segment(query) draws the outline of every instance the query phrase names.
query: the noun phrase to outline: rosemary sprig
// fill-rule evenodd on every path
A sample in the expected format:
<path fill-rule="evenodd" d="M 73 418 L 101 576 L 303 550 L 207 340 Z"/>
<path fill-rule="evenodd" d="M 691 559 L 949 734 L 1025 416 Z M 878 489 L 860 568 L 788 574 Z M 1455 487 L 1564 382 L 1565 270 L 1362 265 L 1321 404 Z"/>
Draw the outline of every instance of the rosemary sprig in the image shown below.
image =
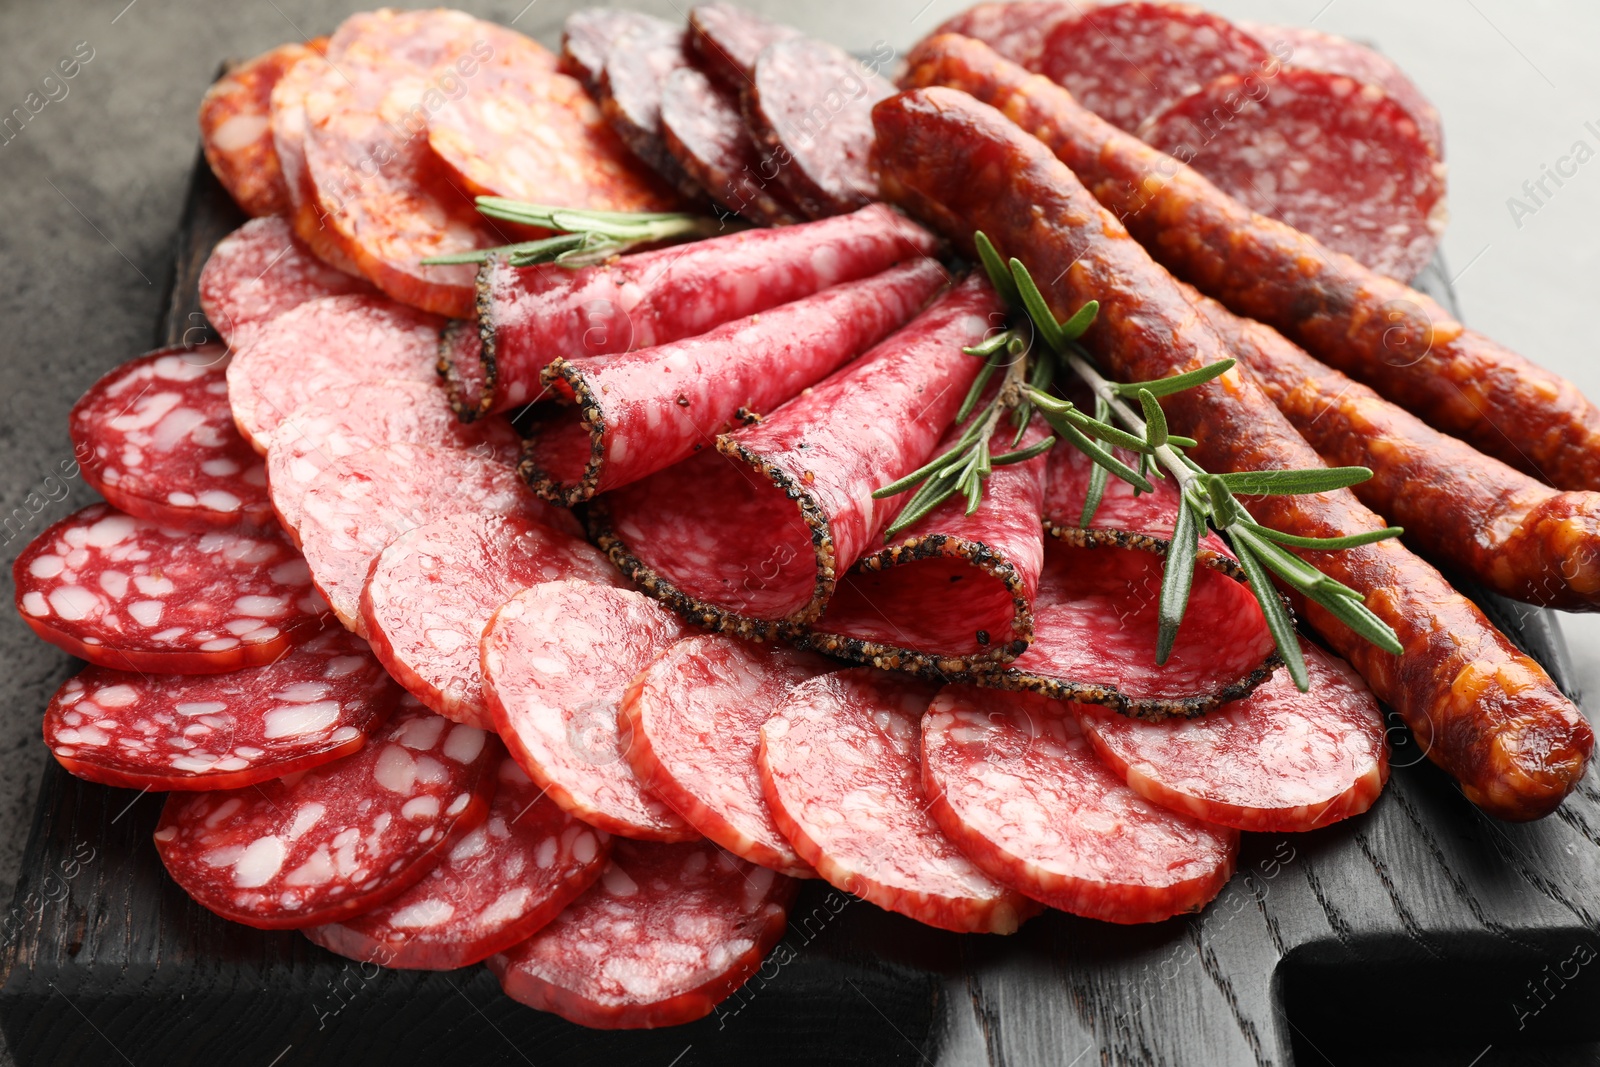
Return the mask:
<path fill-rule="evenodd" d="M 727 228 L 724 220 L 685 213 L 634 213 L 586 210 L 528 203 L 504 198 L 483 196 L 476 201 L 479 212 L 490 218 L 556 231 L 552 237 L 460 253 L 424 258 L 425 265 L 477 264 L 491 255 L 505 255 L 512 266 L 521 267 L 547 263 L 573 268 L 591 265 L 641 245 L 709 236 Z"/>

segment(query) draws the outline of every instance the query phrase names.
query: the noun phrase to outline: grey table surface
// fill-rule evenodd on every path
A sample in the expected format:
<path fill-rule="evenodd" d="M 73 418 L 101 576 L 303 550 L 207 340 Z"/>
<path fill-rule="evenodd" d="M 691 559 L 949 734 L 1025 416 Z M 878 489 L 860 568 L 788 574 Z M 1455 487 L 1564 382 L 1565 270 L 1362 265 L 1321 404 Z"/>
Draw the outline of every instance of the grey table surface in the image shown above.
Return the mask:
<path fill-rule="evenodd" d="M 245 0 L 235 4 L 134 0 L 12 0 L 0 7 L 0 118 L 35 92 L 49 100 L 18 134 L 0 143 L 0 516 L 5 521 L 0 601 L 11 602 L 10 563 L 34 533 L 96 498 L 92 490 L 60 472 L 72 457 L 65 420 L 73 401 L 107 368 L 149 347 L 165 295 L 185 181 L 196 151 L 195 106 L 221 58 L 251 55 L 282 41 L 330 32 L 357 1 Z M 1468 322 L 1600 396 L 1600 361 L 1591 358 L 1600 274 L 1600 63 L 1600 5 L 1564 0 L 1210 0 L 1209 6 L 1231 17 L 1308 25 L 1374 42 L 1409 71 L 1444 114 L 1453 220 L 1443 245 Z M 51 693 L 75 669 L 69 657 L 36 640 L 10 610 L 0 611 L 0 901 L 9 901 L 46 751 L 38 738 L 39 713 Z M 855 50 L 882 40 L 902 49 L 965 4 L 960 0 L 823 1 L 804 5 L 752 0 L 749 5 Z M 554 44 L 572 0 L 466 0 L 460 6 Z M 1600 692 L 1600 618 L 1566 616 L 1564 625 L 1584 692 Z M 87 59 L 71 81 L 44 83 L 60 58 Z M 1551 181 L 1547 170 L 1573 153 L 1584 161 L 1573 176 Z M 684 10 L 671 0 L 646 0 L 633 5 L 671 18 Z M 1511 197 L 1533 210 L 1512 211 Z"/>

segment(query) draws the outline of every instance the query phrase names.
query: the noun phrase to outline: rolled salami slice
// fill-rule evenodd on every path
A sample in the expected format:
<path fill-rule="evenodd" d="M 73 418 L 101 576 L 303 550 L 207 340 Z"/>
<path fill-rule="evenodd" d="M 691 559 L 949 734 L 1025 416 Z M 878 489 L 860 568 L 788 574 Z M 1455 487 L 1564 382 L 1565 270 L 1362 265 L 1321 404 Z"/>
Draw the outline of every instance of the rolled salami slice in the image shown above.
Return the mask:
<path fill-rule="evenodd" d="M 1039 907 L 989 877 L 967 859 L 933 821 L 922 781 L 920 722 L 937 687 L 905 675 L 859 668 L 819 676 L 794 687 L 763 727 L 759 763 L 764 791 L 778 825 L 800 856 L 837 888 L 932 926 L 959 932 L 1011 933 Z"/>
<path fill-rule="evenodd" d="M 697 66 L 737 94 L 751 82 L 757 57 L 765 47 L 778 41 L 800 36 L 800 31 L 790 26 L 770 21 L 752 11 L 734 4 L 720 2 L 695 6 L 689 10 L 689 47 Z"/>
<path fill-rule="evenodd" d="M 302 931 L 314 943 L 347 958 L 403 969 L 450 970 L 467 966 L 518 945 L 554 919 L 599 877 L 609 857 L 609 836 L 573 818 L 551 802 L 511 758 L 501 758 L 486 821 L 456 839 L 441 861 L 420 881 L 392 899 L 351 918 Z"/>
<path fill-rule="evenodd" d="M 1051 33 L 1062 23 L 1077 17 L 1086 9 L 1098 6 L 1098 1 L 1071 0 L 1004 0 L 1000 2 L 978 4 L 944 22 L 928 35 L 928 40 L 950 32 L 982 41 L 1000 55 L 1030 69 L 1038 69 Z"/>
<path fill-rule="evenodd" d="M 664 145 L 682 169 L 719 204 L 751 221 L 771 226 L 799 222 L 800 214 L 775 179 L 775 165 L 759 151 L 745 127 L 736 92 L 718 84 L 696 68 L 684 67 L 672 71 L 663 85 L 660 113 Z"/>
<path fill-rule="evenodd" d="M 272 432 L 267 452 L 267 472 L 272 505 L 290 536 L 298 537 L 304 494 L 323 469 L 341 459 L 384 444 L 400 442 L 466 451 L 514 467 L 520 458 L 521 439 L 507 421 L 496 416 L 467 426 L 454 417 L 443 390 L 434 382 L 400 379 L 384 379 L 353 384 L 323 392 L 303 404 Z"/>
<path fill-rule="evenodd" d="M 613 42 L 633 31 L 650 32 L 665 38 L 681 31 L 670 23 L 636 11 L 599 7 L 580 9 L 567 17 L 564 24 L 559 64 L 562 71 L 581 82 L 590 96 L 597 96 L 606 56 Z"/>
<path fill-rule="evenodd" d="M 689 66 L 684 29 L 673 25 L 666 33 L 646 23 L 626 27 L 608 48 L 598 87 L 600 112 L 626 147 L 687 198 L 698 199 L 705 194 L 667 149 L 662 129 L 661 106 L 665 83 L 673 71 Z"/>
<path fill-rule="evenodd" d="M 84 479 L 119 510 L 168 526 L 195 529 L 272 524 L 265 466 L 233 424 L 225 374 L 230 355 L 220 344 L 191 349 L 165 348 L 115 367 L 92 386 L 72 408 L 68 427 Z"/>
<path fill-rule="evenodd" d="M 682 842 L 699 836 L 696 830 L 657 796 L 647 791 L 628 763 L 618 722 L 619 706 L 630 679 L 687 631 L 673 616 L 639 593 L 580 581 L 558 581 L 527 588 L 500 607 L 484 631 L 481 646 L 484 693 L 494 725 L 518 761 L 561 807 L 592 825 L 627 838 Z"/>
<path fill-rule="evenodd" d="M 1254 76 L 1225 75 L 1149 118 L 1139 129 L 1141 139 L 1183 161 L 1251 210 L 1286 223 L 1336 251 L 1346 253 L 1373 270 L 1404 282 L 1417 275 L 1432 257 L 1447 222 L 1444 165 L 1409 111 L 1379 88 L 1342 75 L 1310 70 L 1284 69 L 1272 81 L 1269 94 Z"/>
<path fill-rule="evenodd" d="M 171 877 L 202 906 L 228 919 L 261 929 L 291 929 L 333 922 L 367 911 L 404 892 L 438 864 L 456 838 L 484 821 L 502 747 L 483 731 L 450 722 L 409 701 L 373 740 L 354 756 L 309 771 L 239 790 L 170 795 L 153 838 Z"/>
<path fill-rule="evenodd" d="M 703 1017 L 754 974 L 782 936 L 798 885 L 792 879 L 737 859 L 707 841 L 670 844 L 617 840 L 608 866 L 590 889 L 537 935 L 487 961 L 506 994 L 519 1002 L 590 1028 L 625 1029 L 678 1025 Z"/>
<path fill-rule="evenodd" d="M 326 392 L 337 392 L 364 381 L 392 378 L 431 381 L 434 377 L 441 320 L 376 296 L 348 295 L 315 299 L 282 314 L 263 327 L 248 350 L 239 354 L 228 366 L 228 396 L 236 425 L 259 452 L 267 452 L 272 432 L 306 402 Z M 360 359 L 345 358 L 351 351 L 360 353 Z"/>
<path fill-rule="evenodd" d="M 262 326 L 286 311 L 319 297 L 376 293 L 370 283 L 323 263 L 298 236 L 285 218 L 256 218 L 224 238 L 212 251 L 203 268 L 198 282 L 200 305 L 212 327 L 235 352 L 248 347 Z"/>
<path fill-rule="evenodd" d="M 620 586 L 622 578 L 597 550 L 577 538 L 526 518 L 498 515 L 476 516 L 468 513 L 423 525 L 396 538 L 374 562 L 360 601 L 363 630 L 369 635 L 375 653 L 394 678 L 431 709 L 453 720 L 488 729 L 495 728 L 484 704 L 479 645 L 485 628 L 496 610 L 516 593 L 543 582 L 570 579 Z"/>
<path fill-rule="evenodd" d="M 1302 694 L 1283 671 L 1243 698 L 1195 719 L 1154 723 L 1134 720 L 1101 707 L 1077 704 L 1073 709 L 1097 752 L 1134 790 L 1155 803 L 1211 823 L 1252 831 L 1289 832 L 1315 829 L 1366 811 L 1381 792 L 1389 771 L 1384 720 L 1368 687 L 1343 661 L 1302 640 L 1311 682 L 1310 691 Z"/>
<path fill-rule="evenodd" d="M 934 820 L 972 862 L 996 879 L 1035 900 L 1074 914 L 1116 923 L 1156 922 L 1177 914 L 1199 910 L 1221 890 L 1235 870 L 1239 833 L 1167 810 L 1138 795 L 1097 759 L 1067 706 L 1036 694 L 1009 693 L 958 685 L 941 690 L 922 720 L 923 772 Z"/>
<path fill-rule="evenodd" d="M 343 251 L 331 227 L 326 224 L 317 199 L 317 192 L 307 165 L 305 148 L 307 129 L 305 98 L 324 73 L 334 68 L 322 54 L 312 54 L 302 58 L 287 69 L 271 91 L 271 126 L 273 143 L 288 193 L 289 204 L 288 217 L 296 235 L 324 262 L 355 277 L 361 276 L 355 265 Z"/>
<path fill-rule="evenodd" d="M 458 449 L 393 442 L 342 459 L 328 466 L 311 482 L 302 501 L 301 540 L 314 581 L 344 625 L 365 637 L 359 602 L 373 563 L 387 546 L 408 530 L 454 515 L 495 515 L 524 517 L 576 532 L 577 528 L 569 513 L 535 498 L 514 471 L 490 458 Z"/>
<path fill-rule="evenodd" d="M 77 777 L 117 787 L 164 791 L 232 790 L 302 771 L 345 757 L 361 748 L 386 720 L 402 695 L 361 640 L 332 627 L 267 666 L 215 675 L 146 675 L 89 666 L 56 692 L 44 714 L 44 738 L 58 762 Z"/>
<path fill-rule="evenodd" d="M 289 193 L 273 142 L 270 117 L 271 92 L 285 71 L 305 57 L 325 51 L 327 38 L 319 38 L 308 43 L 286 43 L 229 70 L 208 89 L 200 104 L 199 119 L 204 155 L 215 176 L 244 211 L 253 216 L 283 215 L 289 210 Z"/>
<path fill-rule="evenodd" d="M 91 663 L 114 669 L 167 674 L 214 674 L 272 663 L 319 626 L 328 607 L 312 587 L 306 564 L 280 532 L 219 530 L 202 533 L 171 529 L 96 503 L 49 527 L 19 555 L 13 567 L 16 602 L 24 621 L 43 639 Z"/>
<path fill-rule="evenodd" d="M 835 286 L 814 295 L 724 324 L 702 335 L 646 349 L 571 361 L 559 357 L 543 372 L 546 383 L 565 383 L 575 398 L 573 405 L 545 406 L 530 436 L 522 473 L 543 497 L 571 504 L 641 479 L 702 450 L 741 418 L 758 417 L 816 383 L 910 320 L 948 279 L 944 267 L 932 259 L 917 259 L 864 280 Z"/>
<path fill-rule="evenodd" d="M 815 871 L 801 859 L 777 827 L 763 794 L 757 764 L 761 727 L 793 686 L 839 666 L 820 657 L 788 648 L 763 646 L 710 634 L 689 637 L 670 646 L 634 678 L 621 704 L 627 759 L 642 782 L 708 838 L 742 858 L 794 877 L 816 877 Z"/>

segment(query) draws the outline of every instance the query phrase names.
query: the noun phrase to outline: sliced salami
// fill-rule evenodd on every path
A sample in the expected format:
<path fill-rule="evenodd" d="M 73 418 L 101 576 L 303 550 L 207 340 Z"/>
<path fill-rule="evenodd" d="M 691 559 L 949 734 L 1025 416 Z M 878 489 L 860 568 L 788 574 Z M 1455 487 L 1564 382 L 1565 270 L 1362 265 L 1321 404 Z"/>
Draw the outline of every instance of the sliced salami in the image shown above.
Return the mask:
<path fill-rule="evenodd" d="M 1140 129 L 1140 136 L 1152 145 L 1184 161 L 1251 210 L 1282 221 L 1379 272 L 1407 282 L 1431 260 L 1447 221 L 1444 166 L 1411 113 L 1380 88 L 1342 75 L 1310 70 L 1285 69 L 1272 82 L 1269 94 L 1251 94 L 1245 78 L 1234 75 L 1219 78 L 1152 117 Z"/>
<path fill-rule="evenodd" d="M 572 504 L 646 477 L 698 451 L 734 425 L 737 416 L 762 415 L 817 382 L 910 320 L 948 279 L 943 266 L 933 259 L 916 259 L 864 280 L 835 286 L 808 297 L 723 324 L 700 336 L 631 352 L 572 360 L 557 357 L 543 373 L 547 384 L 564 383 L 576 400 L 568 406 L 547 406 L 531 434 L 523 467 L 526 478 L 543 497 Z"/>
<path fill-rule="evenodd" d="M 677 1025 L 701 1018 L 752 976 L 783 935 L 798 884 L 791 879 L 739 860 L 707 841 L 667 844 L 619 840 L 600 879 L 552 923 L 528 940 L 487 961 L 507 996 L 586 1027 L 628 1029 Z"/>
<path fill-rule="evenodd" d="M 325 224 L 307 163 L 305 147 L 307 127 L 304 99 L 323 74 L 334 68 L 323 55 L 315 54 L 302 58 L 286 70 L 271 92 L 271 123 L 273 142 L 289 196 L 288 217 L 297 236 L 324 262 L 350 275 L 360 277 L 356 266 L 342 250 L 331 228 Z"/>
<path fill-rule="evenodd" d="M 1062 23 L 1097 5 L 1082 0 L 1006 0 L 1004 2 L 980 3 L 946 21 L 928 35 L 930 39 L 946 33 L 954 33 L 982 41 L 1000 55 L 1029 69 L 1037 69 L 1051 33 Z"/>
<path fill-rule="evenodd" d="M 68 424 L 83 478 L 119 510 L 165 525 L 192 529 L 271 524 L 272 515 L 265 466 L 233 424 L 226 383 L 227 350 L 216 344 L 192 349 L 165 348 L 113 368 L 74 405 Z"/>
<path fill-rule="evenodd" d="M 563 30 L 560 69 L 580 82 L 591 96 L 598 96 L 605 60 L 612 43 L 631 33 L 652 34 L 659 38 L 669 38 L 680 31 L 671 24 L 641 12 L 603 7 L 592 7 L 576 11 L 566 19 Z"/>
<path fill-rule="evenodd" d="M 468 966 L 521 943 L 552 920 L 599 877 L 609 857 L 609 836 L 576 820 L 550 801 L 512 759 L 501 759 L 486 821 L 458 838 L 439 863 L 423 879 L 391 900 L 342 922 L 308 928 L 303 932 L 312 942 L 348 958 L 401 969 L 448 970 Z"/>
<path fill-rule="evenodd" d="M 250 347 L 232 360 L 227 370 L 228 396 L 236 425 L 259 452 L 266 453 L 273 431 L 310 399 L 366 381 L 390 378 L 433 381 L 441 321 L 437 317 L 400 306 L 378 296 L 347 295 L 314 299 L 279 316 L 263 327 Z M 347 359 L 348 353 L 360 353 L 360 359 Z"/>
<path fill-rule="evenodd" d="M 937 687 L 905 675 L 859 668 L 819 676 L 794 687 L 763 727 L 759 763 L 764 792 L 778 825 L 800 856 L 837 888 L 932 926 L 959 932 L 1011 933 L 1039 908 L 976 868 L 932 820 L 922 782 L 920 722 Z"/>
<path fill-rule="evenodd" d="M 760 148 L 772 155 L 780 183 L 802 210 L 814 218 L 849 212 L 878 197 L 877 178 L 869 160 L 874 137 L 871 119 L 872 106 L 894 93 L 893 85 L 877 73 L 876 63 L 856 59 L 832 44 L 807 37 L 796 37 L 772 43 L 758 55 L 751 84 L 743 97 L 746 121 Z"/>
<path fill-rule="evenodd" d="M 210 86 L 202 100 L 199 113 L 203 152 L 214 174 L 241 208 L 252 216 L 282 215 L 289 210 L 289 194 L 273 143 L 270 114 L 271 92 L 285 71 L 307 56 L 320 54 L 326 47 L 326 37 L 308 42 L 283 44 L 230 70 Z"/>
<path fill-rule="evenodd" d="M 456 838 L 484 821 L 502 748 L 481 730 L 451 723 L 410 701 L 394 714 L 386 728 L 356 755 L 313 770 L 238 790 L 170 795 L 154 835 L 158 852 L 171 877 L 198 903 L 224 918 L 262 929 L 291 929 L 338 921 L 376 907 L 417 883 L 440 861 Z"/>
<path fill-rule="evenodd" d="M 665 81 L 673 71 L 688 66 L 684 31 L 675 25 L 664 33 L 650 25 L 634 25 L 613 40 L 607 52 L 598 88 L 601 114 L 630 151 L 689 199 L 703 198 L 703 193 L 668 150 L 662 133 L 661 104 Z"/>
<path fill-rule="evenodd" d="M 900 261 L 932 253 L 937 241 L 925 230 L 887 207 L 872 206 L 846 217 L 800 226 L 734 233 L 682 246 L 621 257 L 610 264 L 570 271 L 546 267 L 514 268 L 494 256 L 483 266 L 480 279 L 481 366 L 456 365 L 449 371 L 457 410 L 465 416 L 517 407 L 537 398 L 541 372 L 557 354 L 569 359 L 629 351 L 693 337 L 721 324 L 811 295 L 830 286 L 875 275 Z"/>
<path fill-rule="evenodd" d="M 644 784 L 702 833 L 737 856 L 794 877 L 816 877 L 777 827 L 763 794 L 757 764 L 761 727 L 793 686 L 839 666 L 819 657 L 788 648 L 763 646 L 716 635 L 694 635 L 672 645 L 640 672 L 630 685 L 621 707 L 627 759 Z"/>
<path fill-rule="evenodd" d="M 500 607 L 483 633 L 481 648 L 484 692 L 492 720 L 518 762 L 566 810 L 590 824 L 627 838 L 682 842 L 699 836 L 692 826 L 643 785 L 627 761 L 619 724 L 619 707 L 629 681 L 657 655 L 688 632 L 670 613 L 634 591 L 570 580 L 544 583 L 521 592 Z"/>
<path fill-rule="evenodd" d="M 304 494 L 321 471 L 338 460 L 384 444 L 401 442 L 461 450 L 514 467 L 520 458 L 521 440 L 510 424 L 497 416 L 467 426 L 454 417 L 444 391 L 434 382 L 399 379 L 362 382 L 322 392 L 297 408 L 295 414 L 273 430 L 267 452 L 267 469 L 272 505 L 286 530 L 298 537 Z"/>
<path fill-rule="evenodd" d="M 199 279 L 199 300 L 208 321 L 230 348 L 238 352 L 250 345 L 261 326 L 285 312 L 318 297 L 375 293 L 369 282 L 327 265 L 297 236 L 288 220 L 274 217 L 254 219 L 220 241 L 207 259 Z"/>
<path fill-rule="evenodd" d="M 922 722 L 923 771 L 934 820 L 972 861 L 997 880 L 1038 901 L 1073 914 L 1116 923 L 1154 922 L 1201 908 L 1221 891 L 1236 867 L 1239 833 L 1166 810 L 1135 793 L 1097 759 L 1069 710 L 1059 702 L 1037 695 L 950 685 L 937 695 Z"/>
<path fill-rule="evenodd" d="M 1310 691 L 1302 694 L 1282 671 L 1248 696 L 1195 719 L 1154 723 L 1136 721 L 1103 708 L 1074 705 L 1082 726 L 1102 758 L 1137 792 L 1159 805 L 1217 824 L 1251 831 L 1290 832 L 1315 829 L 1366 811 L 1378 797 L 1389 774 L 1385 725 L 1374 696 L 1350 666 L 1306 641 L 1301 642 L 1311 680 Z"/>
<path fill-rule="evenodd" d="M 1223 75 L 1251 76 L 1251 89 L 1259 92 L 1260 78 L 1278 70 L 1278 62 L 1251 36 L 1222 17 L 1187 4 L 1135 2 L 1100 6 L 1059 23 L 1050 34 L 1034 68 L 1065 88 L 1084 106 L 1123 130 L 1135 131 L 1141 123 Z"/>
<path fill-rule="evenodd" d="M 213 674 L 272 663 L 319 625 L 327 606 L 313 588 L 306 564 L 280 532 L 219 530 L 202 533 L 171 529 L 97 503 L 44 530 L 18 557 L 12 569 L 17 607 L 25 622 L 43 639 L 91 663 L 114 669 L 169 674 Z"/>
<path fill-rule="evenodd" d="M 539 583 L 567 579 L 621 586 L 622 578 L 596 549 L 571 535 L 522 517 L 457 515 L 404 533 L 385 548 L 373 565 L 360 601 L 363 626 L 386 669 L 417 698 L 444 717 L 493 730 L 484 701 L 479 647 L 483 632 L 494 612 L 517 592 Z"/>
<path fill-rule="evenodd" d="M 752 11 L 734 4 L 720 2 L 695 6 L 689 10 L 689 47 L 698 66 L 737 94 L 751 82 L 757 57 L 764 48 L 778 41 L 800 36 L 800 31 L 790 26 L 770 21 Z"/>
<path fill-rule="evenodd" d="M 576 531 L 575 521 L 564 511 L 536 499 L 514 471 L 491 458 L 457 449 L 392 442 L 345 458 L 328 466 L 311 482 L 302 501 L 301 541 L 313 579 L 343 624 L 365 636 L 359 601 L 373 562 L 391 542 L 410 529 L 454 515 L 520 516 Z"/>
<path fill-rule="evenodd" d="M 231 790 L 289 775 L 348 756 L 362 747 L 393 710 L 402 695 L 361 641 L 338 628 L 330 628 L 267 666 L 217 675 L 147 675 L 89 666 L 56 692 L 45 712 L 43 735 L 57 761 L 77 777 L 117 787 L 165 791 Z"/>
<path fill-rule="evenodd" d="M 671 72 L 664 83 L 660 111 L 662 132 L 666 148 L 683 170 L 719 204 L 753 222 L 771 225 L 793 224 L 801 216 L 776 181 L 776 165 L 759 151 L 746 129 L 736 93 L 717 84 L 699 70 L 685 66 Z"/>

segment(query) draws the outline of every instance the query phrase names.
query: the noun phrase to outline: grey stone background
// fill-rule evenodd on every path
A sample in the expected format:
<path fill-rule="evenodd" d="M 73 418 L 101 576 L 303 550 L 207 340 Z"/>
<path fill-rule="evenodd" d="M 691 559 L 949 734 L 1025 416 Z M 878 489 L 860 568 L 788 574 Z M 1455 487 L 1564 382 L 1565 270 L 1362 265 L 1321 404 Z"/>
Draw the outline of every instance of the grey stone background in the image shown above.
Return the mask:
<path fill-rule="evenodd" d="M 195 107 L 221 58 L 249 56 L 285 40 L 330 32 L 355 1 L 243 0 L 233 4 L 135 0 L 12 0 L 0 7 L 0 116 L 9 112 L 84 41 L 93 57 L 0 153 L 0 515 L 37 509 L 37 516 L 0 534 L 5 567 L 0 600 L 11 602 L 10 562 L 33 534 L 95 498 L 85 486 L 51 477 L 71 455 L 65 420 L 74 399 L 107 368 L 149 347 L 170 273 L 178 215 L 196 150 Z M 1209 0 L 1209 5 L 1232 17 L 1308 25 L 1374 42 L 1412 74 L 1444 116 L 1453 221 L 1444 243 L 1468 323 L 1575 380 L 1591 397 L 1600 397 L 1600 362 L 1593 357 L 1600 240 L 1600 158 L 1590 160 L 1530 214 L 1515 220 L 1506 202 L 1581 141 L 1600 153 L 1600 5 L 1569 0 Z M 38 738 L 39 711 L 73 666 L 67 656 L 36 640 L 9 609 L 0 611 L 0 902 L 9 902 L 45 752 Z M 756 0 L 750 5 L 855 50 L 883 39 L 901 49 L 965 5 L 961 0 L 783 3 Z M 572 0 L 470 0 L 461 6 L 555 45 Z M 1568 616 L 1564 624 L 1586 692 L 1600 684 L 1600 619 Z M 653 0 L 636 5 L 670 18 L 682 14 L 676 3 Z"/>

